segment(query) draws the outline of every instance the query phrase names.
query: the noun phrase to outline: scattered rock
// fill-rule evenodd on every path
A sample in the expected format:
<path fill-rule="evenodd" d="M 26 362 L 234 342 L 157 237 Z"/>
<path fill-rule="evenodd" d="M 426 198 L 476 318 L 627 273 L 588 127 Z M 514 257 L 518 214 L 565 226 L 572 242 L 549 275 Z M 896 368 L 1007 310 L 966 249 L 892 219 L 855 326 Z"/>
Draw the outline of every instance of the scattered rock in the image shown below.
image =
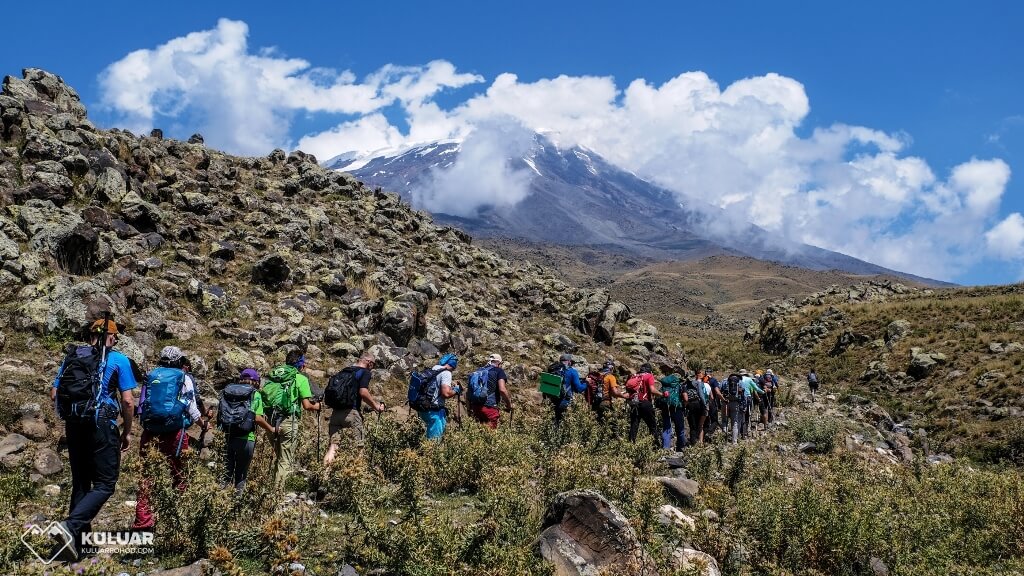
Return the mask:
<path fill-rule="evenodd" d="M 15 433 L 11 433 L 4 437 L 0 442 L 0 457 L 2 457 L 19 452 L 31 444 L 30 440 L 24 436 Z"/>
<path fill-rule="evenodd" d="M 696 480 L 672 477 L 656 477 L 655 479 L 660 482 L 667 492 L 681 504 L 688 507 L 692 507 L 695 498 L 699 491 L 699 485 Z"/>
<path fill-rule="evenodd" d="M 869 561 L 869 566 L 871 569 L 874 576 L 889 576 L 890 572 L 886 564 L 880 559 L 876 557 L 871 557 Z"/>
<path fill-rule="evenodd" d="M 647 563 L 646 574 L 655 575 L 649 560 L 642 555 L 637 537 L 627 520 L 618 509 L 597 492 L 584 490 L 562 493 L 557 495 L 545 515 L 538 544 L 539 554 L 554 565 L 554 574 L 561 576 L 597 576 L 604 572 L 637 573 L 640 567 Z"/>
<path fill-rule="evenodd" d="M 204 559 L 196 562 L 190 565 L 168 570 L 161 570 L 159 569 L 149 573 L 152 576 L 206 576 L 210 574 L 216 573 L 214 567 L 210 561 Z"/>
<path fill-rule="evenodd" d="M 60 472 L 63 468 L 63 464 L 58 454 L 49 448 L 44 447 L 37 450 L 34 461 L 34 469 L 44 476 L 50 476 Z"/>
<path fill-rule="evenodd" d="M 721 576 L 721 571 L 714 557 L 701 551 L 690 548 L 681 547 L 674 550 L 670 558 L 670 562 L 673 568 L 680 572 L 688 574 L 695 574 L 698 576 Z"/>
<path fill-rule="evenodd" d="M 696 529 L 696 523 L 695 519 L 685 514 L 676 507 L 666 504 L 659 507 L 659 522 L 666 525 L 675 525 L 681 527 L 687 527 L 691 530 Z"/>

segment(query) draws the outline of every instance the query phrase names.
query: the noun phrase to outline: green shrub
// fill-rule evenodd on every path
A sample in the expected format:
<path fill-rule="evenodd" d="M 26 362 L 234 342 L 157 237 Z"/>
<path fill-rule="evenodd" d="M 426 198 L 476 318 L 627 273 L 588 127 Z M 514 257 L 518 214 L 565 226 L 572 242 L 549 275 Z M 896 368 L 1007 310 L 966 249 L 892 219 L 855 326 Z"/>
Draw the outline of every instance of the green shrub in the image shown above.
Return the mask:
<path fill-rule="evenodd" d="M 816 452 L 825 454 L 833 452 L 835 445 L 835 440 L 839 432 L 839 424 L 837 420 L 831 417 L 816 415 L 807 415 L 793 419 L 788 423 L 796 441 L 802 443 L 809 442 L 814 444 Z"/>

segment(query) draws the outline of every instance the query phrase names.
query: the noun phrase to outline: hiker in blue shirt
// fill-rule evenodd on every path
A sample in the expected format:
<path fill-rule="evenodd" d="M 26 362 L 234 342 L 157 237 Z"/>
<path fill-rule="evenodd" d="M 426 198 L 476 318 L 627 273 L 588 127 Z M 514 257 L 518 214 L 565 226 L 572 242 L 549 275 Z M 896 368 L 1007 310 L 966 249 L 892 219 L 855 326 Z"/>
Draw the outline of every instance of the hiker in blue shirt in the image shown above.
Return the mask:
<path fill-rule="evenodd" d="M 51 388 L 51 396 L 58 414 L 65 422 L 65 434 L 72 477 L 72 487 L 68 517 L 61 523 L 62 533 L 58 535 L 55 549 L 62 549 L 59 559 L 76 562 L 81 554 L 81 533 L 91 530 L 91 522 L 114 491 L 119 474 L 121 453 L 128 449 L 133 419 L 134 399 L 131 391 L 137 387 L 129 359 L 121 353 L 111 349 L 118 341 L 119 333 L 117 325 L 112 320 L 97 320 L 91 326 L 89 344 L 84 346 L 70 346 Z M 123 429 L 119 430 L 118 416 L 123 420 Z"/>

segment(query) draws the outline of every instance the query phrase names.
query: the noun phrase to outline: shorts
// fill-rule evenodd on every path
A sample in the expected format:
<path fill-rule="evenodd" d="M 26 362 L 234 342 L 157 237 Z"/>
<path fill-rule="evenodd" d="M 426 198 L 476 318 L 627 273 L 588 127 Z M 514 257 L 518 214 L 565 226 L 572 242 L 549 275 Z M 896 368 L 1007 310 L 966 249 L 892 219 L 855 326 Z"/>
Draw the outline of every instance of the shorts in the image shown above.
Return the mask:
<path fill-rule="evenodd" d="M 435 439 L 439 438 L 443 435 L 447 422 L 445 409 L 428 411 L 419 411 L 418 414 L 425 426 L 427 439 Z"/>
<path fill-rule="evenodd" d="M 476 421 L 486 425 L 493 429 L 497 429 L 500 413 L 498 407 L 490 407 L 481 405 L 471 406 L 470 407 L 470 412 Z"/>
<path fill-rule="evenodd" d="M 344 429 L 350 430 L 350 434 L 353 438 L 357 447 L 362 447 L 365 442 L 365 432 L 362 416 L 358 409 L 354 408 L 348 409 L 334 409 L 331 414 L 328 427 L 330 445 L 340 446 L 340 439 Z"/>

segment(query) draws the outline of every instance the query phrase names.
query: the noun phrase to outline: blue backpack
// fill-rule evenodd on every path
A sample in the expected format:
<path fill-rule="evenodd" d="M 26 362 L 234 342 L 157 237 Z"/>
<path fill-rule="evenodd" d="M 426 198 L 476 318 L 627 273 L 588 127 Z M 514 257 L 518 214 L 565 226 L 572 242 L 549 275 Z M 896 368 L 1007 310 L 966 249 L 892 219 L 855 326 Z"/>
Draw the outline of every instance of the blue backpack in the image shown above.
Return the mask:
<path fill-rule="evenodd" d="M 187 409 L 190 403 L 191 397 L 184 397 L 182 392 L 185 382 L 185 373 L 181 369 L 166 367 L 157 367 L 149 373 L 146 384 L 145 395 L 141 407 L 141 423 L 144 429 L 150 432 L 158 434 L 173 432 L 189 427 L 191 422 Z"/>
<path fill-rule="evenodd" d="M 418 411 L 431 411 L 441 409 L 441 404 L 439 398 L 440 389 L 437 377 L 445 369 L 429 369 L 421 371 L 413 372 L 410 377 L 407 396 L 410 407 Z"/>
<path fill-rule="evenodd" d="M 491 371 L 494 366 L 488 365 L 476 370 L 469 376 L 467 401 L 472 405 L 480 405 L 493 407 L 497 405 L 495 394 L 495 390 L 491 389 Z"/>

